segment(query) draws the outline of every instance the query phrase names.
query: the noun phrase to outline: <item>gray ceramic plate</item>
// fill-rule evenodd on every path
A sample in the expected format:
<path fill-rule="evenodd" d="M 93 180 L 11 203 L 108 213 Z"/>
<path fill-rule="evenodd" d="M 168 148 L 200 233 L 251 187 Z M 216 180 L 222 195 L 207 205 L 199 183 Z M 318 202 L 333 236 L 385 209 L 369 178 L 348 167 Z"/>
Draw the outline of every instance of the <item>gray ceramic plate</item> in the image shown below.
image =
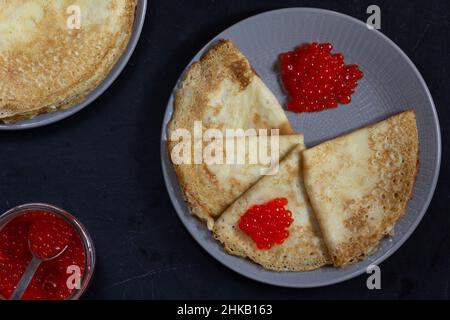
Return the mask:
<path fill-rule="evenodd" d="M 370 264 L 378 264 L 395 252 L 411 234 L 418 224 L 426 211 L 435 189 L 439 171 L 441 155 L 441 144 L 439 124 L 432 98 L 423 79 L 409 58 L 390 40 L 380 32 L 369 30 L 363 22 L 339 13 L 319 9 L 305 8 L 294 8 L 267 12 L 242 21 L 219 34 L 213 41 L 219 38 L 231 38 L 249 59 L 258 73 L 280 101 L 285 102 L 285 96 L 280 88 L 274 66 L 279 53 L 293 48 L 301 43 L 315 41 L 332 43 L 335 50 L 343 53 L 347 62 L 359 64 L 365 75 L 358 87 L 350 105 L 314 114 L 296 114 L 288 111 L 289 118 L 296 130 L 305 134 L 305 142 L 310 146 L 357 128 L 383 119 L 391 115 L 410 108 L 416 109 L 420 141 L 420 167 L 413 193 L 413 198 L 409 203 L 406 214 L 396 225 L 394 238 L 383 240 L 377 253 L 366 260 L 343 269 L 328 267 L 308 272 L 290 272 L 278 273 L 265 270 L 250 261 L 229 255 L 222 248 L 212 237 L 206 227 L 190 215 L 182 197 L 178 183 L 169 159 L 166 144 L 166 127 L 173 111 L 173 98 L 169 101 L 164 119 L 161 145 L 162 153 L 162 164 L 167 186 L 171 199 L 180 218 L 188 230 L 203 248 L 219 261 L 234 271 L 255 280 L 270 284 L 289 287 L 314 287 L 328 285 L 343 281 L 364 273 Z M 209 45 L 193 58 L 197 60 Z"/>
<path fill-rule="evenodd" d="M 136 10 L 136 16 L 131 37 L 126 50 L 122 56 L 102 83 L 89 94 L 87 96 L 82 102 L 66 110 L 40 115 L 32 119 L 18 122 L 13 124 L 4 124 L 0 123 L 0 130 L 17 130 L 30 129 L 47 125 L 59 121 L 68 117 L 83 109 L 90 104 L 108 89 L 120 74 L 128 62 L 137 44 L 144 24 L 147 5 L 147 0 L 139 0 Z"/>

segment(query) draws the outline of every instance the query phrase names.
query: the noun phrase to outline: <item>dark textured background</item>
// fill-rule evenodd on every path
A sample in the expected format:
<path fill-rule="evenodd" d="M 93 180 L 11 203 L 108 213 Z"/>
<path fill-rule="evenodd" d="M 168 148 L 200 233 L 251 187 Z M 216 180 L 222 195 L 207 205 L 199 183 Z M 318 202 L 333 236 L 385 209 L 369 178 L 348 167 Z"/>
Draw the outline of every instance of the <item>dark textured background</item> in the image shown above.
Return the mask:
<path fill-rule="evenodd" d="M 19 204 L 35 201 L 53 203 L 73 213 L 88 227 L 96 244 L 98 263 L 93 283 L 84 297 L 88 299 L 231 298 L 261 299 L 338 298 L 447 298 L 450 293 L 450 217 L 449 206 L 450 198 L 447 136 L 449 132 L 450 84 L 450 4 L 447 0 L 411 1 L 347 1 L 179 0 L 149 0 L 148 14 L 141 40 L 127 68 L 111 88 L 92 105 L 70 118 L 48 127 L 22 132 L 0 132 L 0 213 Z M 370 291 L 366 289 L 366 277 L 362 276 L 331 287 L 303 290 L 272 287 L 249 280 L 223 267 L 199 247 L 182 226 L 169 200 L 162 177 L 160 161 L 160 131 L 164 110 L 175 81 L 196 52 L 215 35 L 227 27 L 249 16 L 272 9 L 299 6 L 319 7 L 339 11 L 363 20 L 367 20 L 366 7 L 371 4 L 380 5 L 382 13 L 382 31 L 402 48 L 420 70 L 434 98 L 440 119 L 443 137 L 443 162 L 438 187 L 428 212 L 410 239 L 390 258 L 382 264 L 382 290 Z"/>

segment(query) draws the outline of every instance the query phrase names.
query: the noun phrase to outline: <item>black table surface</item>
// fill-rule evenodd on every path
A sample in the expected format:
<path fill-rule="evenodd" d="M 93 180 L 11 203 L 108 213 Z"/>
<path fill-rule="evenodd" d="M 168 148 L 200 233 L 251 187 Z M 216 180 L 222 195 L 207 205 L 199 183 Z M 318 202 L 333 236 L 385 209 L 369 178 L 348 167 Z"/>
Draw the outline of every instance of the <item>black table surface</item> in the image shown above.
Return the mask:
<path fill-rule="evenodd" d="M 184 0 L 149 0 L 148 15 L 140 42 L 125 71 L 106 93 L 84 110 L 61 122 L 34 130 L 17 132 L 0 132 L 0 211 L 28 202 L 45 202 L 61 206 L 78 217 L 88 228 L 95 242 L 98 258 L 94 280 L 84 299 L 165 299 L 169 298 L 228 299 L 289 299 L 336 298 L 388 299 L 407 298 L 448 298 L 450 291 L 450 220 L 449 157 L 446 137 L 449 133 L 450 84 L 450 25 L 450 4 L 447 0 L 413 1 L 344 1 Z M 392 256 L 382 264 L 382 290 L 367 290 L 366 274 L 340 284 L 316 289 L 289 289 L 270 286 L 250 280 L 226 268 L 207 254 L 188 233 L 178 218 L 168 196 L 162 176 L 160 158 L 160 136 L 162 120 L 166 105 L 176 80 L 197 51 L 214 36 L 227 27 L 245 18 L 264 11 L 286 7 L 319 7 L 338 11 L 365 21 L 368 16 L 365 9 L 372 4 L 380 5 L 383 32 L 401 47 L 417 66 L 428 85 L 437 107 L 443 138 L 443 156 L 439 183 L 433 200 L 423 220 L 408 241 Z"/>

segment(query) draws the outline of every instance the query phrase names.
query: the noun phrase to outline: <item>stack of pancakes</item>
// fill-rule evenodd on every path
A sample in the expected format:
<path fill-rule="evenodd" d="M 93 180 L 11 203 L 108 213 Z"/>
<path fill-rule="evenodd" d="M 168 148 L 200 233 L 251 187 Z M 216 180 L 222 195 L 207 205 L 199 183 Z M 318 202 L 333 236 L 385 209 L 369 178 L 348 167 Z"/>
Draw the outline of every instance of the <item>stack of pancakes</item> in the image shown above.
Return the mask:
<path fill-rule="evenodd" d="M 102 82 L 125 50 L 132 31 L 137 0 L 38 0 L 0 0 L 0 122 L 9 123 L 33 117 L 40 114 L 69 108 L 83 100 L 85 96 Z"/>
<path fill-rule="evenodd" d="M 315 269 L 330 264 L 340 268 L 360 260 L 373 253 L 384 236 L 392 234 L 395 223 L 404 215 L 413 187 L 418 168 L 418 137 L 415 112 L 407 111 L 393 116 L 379 123 L 363 128 L 308 149 L 303 142 L 303 135 L 295 133 L 278 101 L 254 71 L 246 58 L 230 40 L 221 40 L 188 69 L 177 91 L 173 115 L 168 130 L 169 149 L 171 153 L 181 140 L 170 139 L 178 129 L 193 130 L 195 121 L 201 121 L 204 130 L 211 129 L 225 133 L 227 129 L 279 129 L 278 164 L 270 169 L 265 164 L 249 162 L 247 154 L 251 148 L 250 137 L 244 137 L 246 147 L 241 151 L 247 161 L 242 164 L 174 163 L 174 167 L 190 211 L 204 222 L 229 253 L 248 258 L 268 269 L 280 271 L 302 271 Z M 290 235 L 283 243 L 266 250 L 260 250 L 248 235 L 238 228 L 239 218 L 253 205 L 265 203 L 277 197 L 284 197 L 288 199 L 287 209 L 291 211 L 294 221 L 288 229 Z M 224 158 L 227 153 L 237 151 L 224 148 Z M 268 137 L 257 136 L 252 138 L 258 140 Z M 229 136 L 225 139 L 240 139 Z M 275 148 L 270 144 L 264 148 Z"/>

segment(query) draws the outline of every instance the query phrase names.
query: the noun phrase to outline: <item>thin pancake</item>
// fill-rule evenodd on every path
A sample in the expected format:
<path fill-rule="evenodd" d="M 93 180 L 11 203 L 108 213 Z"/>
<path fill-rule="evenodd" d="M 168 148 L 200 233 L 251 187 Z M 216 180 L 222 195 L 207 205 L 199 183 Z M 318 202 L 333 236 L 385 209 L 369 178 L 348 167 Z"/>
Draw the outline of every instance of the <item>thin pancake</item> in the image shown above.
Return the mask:
<path fill-rule="evenodd" d="M 244 164 L 207 164 L 204 162 L 200 164 L 175 164 L 174 165 L 180 184 L 191 211 L 195 215 L 206 222 L 209 229 L 212 229 L 214 222 L 214 218 L 218 217 L 226 208 L 244 192 L 261 178 L 261 177 L 271 166 L 268 162 L 262 161 L 252 164 L 249 156 L 250 150 L 260 152 L 264 151 L 264 154 L 269 155 L 273 154 L 277 162 L 293 148 L 299 144 L 303 145 L 303 135 L 287 135 L 285 136 L 279 136 L 278 150 L 273 148 L 270 137 L 265 149 L 259 147 L 259 140 L 268 138 L 263 136 L 258 137 L 234 138 L 229 138 L 236 142 L 243 141 L 245 148 Z M 171 157 L 172 161 L 180 152 L 174 149 L 177 143 L 173 141 L 170 148 Z M 224 150 L 223 156 L 224 162 L 228 154 L 233 152 L 233 149 L 229 149 L 226 140 L 223 144 Z M 250 143 L 250 139 L 256 139 L 258 143 L 256 149 L 254 143 Z M 237 160 L 238 149 L 236 145 L 233 153 Z M 194 152 L 191 153 L 191 163 L 194 161 Z"/>
<path fill-rule="evenodd" d="M 16 1 L 0 0 L 0 121 L 10 123 L 21 119 L 30 118 L 42 113 L 68 108 L 79 102 L 105 78 L 125 49 L 131 34 L 137 0 L 14 0 Z M 67 22 L 74 11 L 66 12 L 70 6 L 79 6 L 81 15 L 81 29 L 69 29 Z"/>
<path fill-rule="evenodd" d="M 300 154 L 304 146 L 300 144 L 281 161 L 277 175 L 263 177 L 251 188 L 227 209 L 216 222 L 213 230 L 216 237 L 230 254 L 247 257 L 268 269 L 279 271 L 302 271 L 316 269 L 331 262 L 329 257 L 304 189 L 300 161 Z M 251 238 L 239 229 L 238 224 L 240 217 L 253 205 L 267 202 L 278 197 L 284 197 L 289 200 L 286 208 L 292 212 L 294 221 L 289 228 L 290 236 L 280 245 L 274 245 L 270 250 L 262 250 L 258 249 Z"/>
<path fill-rule="evenodd" d="M 336 266 L 343 266 L 362 259 L 375 251 L 381 238 L 391 233 L 396 222 L 405 212 L 407 203 L 410 198 L 418 167 L 418 137 L 415 114 L 413 111 L 407 111 L 381 122 L 327 142 L 303 152 L 303 166 L 306 189 L 317 217 L 328 248 Z"/>
<path fill-rule="evenodd" d="M 282 108 L 274 96 L 254 71 L 246 57 L 242 54 L 231 40 L 221 40 L 204 55 L 199 62 L 193 63 L 189 68 L 176 94 L 173 116 L 169 126 L 169 134 L 175 130 L 181 128 L 191 130 L 195 121 L 202 121 L 204 129 L 216 128 L 221 130 L 232 129 L 241 129 L 245 130 L 250 128 L 263 129 L 280 129 L 280 134 L 290 134 L 294 133 Z"/>

